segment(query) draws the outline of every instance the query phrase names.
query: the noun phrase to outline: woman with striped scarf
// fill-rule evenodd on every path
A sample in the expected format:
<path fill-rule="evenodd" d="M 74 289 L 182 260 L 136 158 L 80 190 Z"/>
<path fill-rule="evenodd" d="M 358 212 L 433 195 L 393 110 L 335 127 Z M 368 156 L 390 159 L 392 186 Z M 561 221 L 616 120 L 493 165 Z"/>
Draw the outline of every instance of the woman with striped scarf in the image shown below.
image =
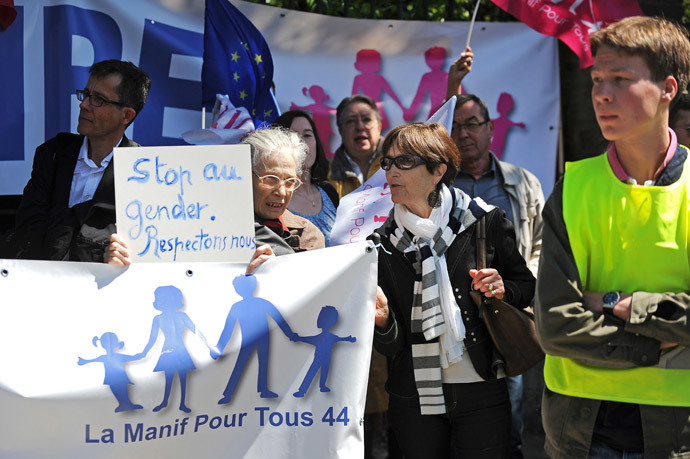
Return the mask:
<path fill-rule="evenodd" d="M 443 126 L 436 124 L 413 123 L 398 127 L 389 133 L 383 145 L 381 165 L 385 172 L 395 206 L 385 224 L 377 230 L 384 250 L 379 251 L 379 292 L 376 311 L 375 348 L 391 360 L 386 387 L 390 395 L 389 420 L 406 458 L 448 458 L 454 452 L 456 458 L 508 458 L 511 416 L 509 399 L 501 359 L 469 294 L 470 289 L 478 290 L 488 297 L 496 296 L 517 308 L 527 307 L 533 298 L 535 280 L 517 249 L 513 228 L 502 211 L 451 187 L 460 163 L 460 153 Z M 486 218 L 487 269 L 476 270 L 476 220 Z"/>

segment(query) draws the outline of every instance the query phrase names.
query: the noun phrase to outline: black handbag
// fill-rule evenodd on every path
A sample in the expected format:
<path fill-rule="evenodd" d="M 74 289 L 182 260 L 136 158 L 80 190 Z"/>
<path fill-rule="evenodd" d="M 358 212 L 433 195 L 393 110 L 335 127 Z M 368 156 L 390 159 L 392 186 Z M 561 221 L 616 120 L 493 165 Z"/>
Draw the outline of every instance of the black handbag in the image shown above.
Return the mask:
<path fill-rule="evenodd" d="M 531 310 L 518 309 L 503 301 L 494 297 L 487 298 L 482 292 L 475 290 L 470 290 L 470 296 L 478 307 L 480 314 L 489 333 L 496 349 L 503 359 L 506 376 L 516 376 L 523 373 L 543 359 L 545 355 L 538 342 L 534 320 L 534 316 Z M 477 269 L 486 268 L 486 227 L 485 216 L 476 222 L 477 248 Z"/>

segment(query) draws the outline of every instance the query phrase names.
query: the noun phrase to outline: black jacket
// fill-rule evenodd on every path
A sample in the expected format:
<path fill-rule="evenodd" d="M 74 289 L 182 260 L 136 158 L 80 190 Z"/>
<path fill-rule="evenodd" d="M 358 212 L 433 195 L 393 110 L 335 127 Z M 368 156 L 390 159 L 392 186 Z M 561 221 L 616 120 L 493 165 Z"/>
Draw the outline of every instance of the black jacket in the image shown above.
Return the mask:
<path fill-rule="evenodd" d="M 404 397 L 417 397 L 417 391 L 414 378 L 411 351 L 411 332 L 410 323 L 414 284 L 416 273 L 413 265 L 404 255 L 393 247 L 389 240 L 379 228 L 376 232 L 380 236 L 382 245 L 391 255 L 379 249 L 378 283 L 387 297 L 393 323 L 390 329 L 383 333 L 377 328 L 374 337 L 374 345 L 379 352 L 392 358 L 386 387 L 389 393 Z M 472 280 L 468 270 L 476 268 L 476 224 L 457 235 L 445 254 L 449 275 L 456 301 L 462 312 L 466 334 L 464 344 L 475 369 L 484 380 L 494 380 L 498 377 L 496 363 L 500 359 L 475 305 L 469 295 Z M 519 308 L 529 306 L 534 294 L 535 280 L 517 249 L 513 228 L 502 210 L 494 209 L 486 215 L 486 260 L 488 266 L 497 269 L 505 284 L 509 303 Z"/>
<path fill-rule="evenodd" d="M 31 177 L 24 190 L 21 202 L 16 215 L 15 233 L 12 242 L 13 257 L 31 259 L 89 261 L 101 262 L 110 234 L 114 232 L 115 208 L 113 161 L 109 163 L 92 199 L 69 208 L 68 204 L 74 171 L 84 136 L 67 133 L 61 133 L 36 148 Z M 119 147 L 139 147 L 136 143 L 124 137 Z"/>

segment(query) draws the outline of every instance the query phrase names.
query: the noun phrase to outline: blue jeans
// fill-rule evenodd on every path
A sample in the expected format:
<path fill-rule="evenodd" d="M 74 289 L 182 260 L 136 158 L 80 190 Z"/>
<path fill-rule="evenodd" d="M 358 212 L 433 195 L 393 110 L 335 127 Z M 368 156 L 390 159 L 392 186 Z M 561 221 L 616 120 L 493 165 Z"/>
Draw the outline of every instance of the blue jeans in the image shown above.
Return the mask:
<path fill-rule="evenodd" d="M 632 452 L 622 451 L 612 448 L 605 444 L 600 442 L 593 442 L 590 447 L 588 459 L 643 459 L 645 453 L 641 452 Z"/>
<path fill-rule="evenodd" d="M 505 379 L 496 381 L 461 384 L 444 384 L 443 389 L 447 412 L 442 415 L 421 415 L 417 397 L 404 398 L 390 394 L 388 417 L 390 423 L 406 459 L 448 459 L 453 451 L 456 459 L 506 459 L 509 453 L 511 417 L 509 398 Z"/>

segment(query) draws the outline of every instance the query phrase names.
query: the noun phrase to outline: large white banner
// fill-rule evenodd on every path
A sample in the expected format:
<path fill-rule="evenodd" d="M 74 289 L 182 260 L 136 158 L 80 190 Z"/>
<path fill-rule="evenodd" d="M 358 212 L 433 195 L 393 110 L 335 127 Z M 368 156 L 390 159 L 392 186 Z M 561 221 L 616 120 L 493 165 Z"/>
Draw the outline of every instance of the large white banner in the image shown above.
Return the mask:
<path fill-rule="evenodd" d="M 243 275 L 245 265 L 213 263 L 139 263 L 124 270 L 103 264 L 0 260 L 0 287 L 3 305 L 0 322 L 0 456 L 4 458 L 205 457 L 281 458 L 350 458 L 363 456 L 363 414 L 372 337 L 377 264 L 376 251 L 361 243 L 275 258 L 264 264 L 253 277 Z"/>
<path fill-rule="evenodd" d="M 0 147 L 0 194 L 19 194 L 29 177 L 34 148 L 59 131 L 75 131 L 79 109 L 74 90 L 85 87 L 89 66 L 99 60 L 114 58 L 134 61 L 152 76 L 152 87 L 148 103 L 126 134 L 144 146 L 182 145 L 181 133 L 201 126 L 201 71 L 203 48 L 203 11 L 199 8 L 192 16 L 162 6 L 165 0 L 15 0 L 19 16 L 7 31 L 0 33 L 0 57 L 4 63 L 0 76 L 5 97 L 0 113 L 5 122 L 0 128 L 4 143 Z M 447 22 L 397 21 L 338 18 L 286 10 L 252 3 L 234 1 L 264 35 L 271 49 L 275 66 L 276 96 L 282 111 L 300 107 L 313 112 L 321 136 L 332 154 L 340 142 L 335 123 L 335 108 L 342 98 L 361 91 L 382 102 L 387 130 L 407 120 L 425 121 L 445 96 L 445 76 L 453 60 L 463 51 L 470 22 Z M 550 194 L 555 175 L 560 96 L 556 39 L 541 35 L 520 23 L 476 23 L 471 44 L 475 53 L 473 70 L 464 81 L 464 91 L 476 93 L 486 101 L 495 124 L 494 151 L 505 160 L 529 169 L 541 179 L 545 194 Z"/>

